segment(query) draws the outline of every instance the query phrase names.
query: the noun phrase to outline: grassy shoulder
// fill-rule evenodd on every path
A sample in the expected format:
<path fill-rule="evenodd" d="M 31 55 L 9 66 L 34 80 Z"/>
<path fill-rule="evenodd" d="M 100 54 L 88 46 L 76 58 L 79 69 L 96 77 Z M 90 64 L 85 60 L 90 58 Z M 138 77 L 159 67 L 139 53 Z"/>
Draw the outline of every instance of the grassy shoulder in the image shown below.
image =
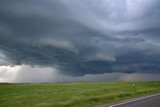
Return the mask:
<path fill-rule="evenodd" d="M 92 83 L 83 83 L 79 82 L 75 83 L 53 84 L 0 84 L 0 107 L 51 107 L 91 107 L 102 104 L 115 102 L 126 99 L 131 98 L 138 96 L 154 93 L 156 93 L 160 92 L 160 81 L 152 81 L 148 82 L 112 82 Z M 135 85 L 135 90 L 133 85 L 133 84 Z"/>

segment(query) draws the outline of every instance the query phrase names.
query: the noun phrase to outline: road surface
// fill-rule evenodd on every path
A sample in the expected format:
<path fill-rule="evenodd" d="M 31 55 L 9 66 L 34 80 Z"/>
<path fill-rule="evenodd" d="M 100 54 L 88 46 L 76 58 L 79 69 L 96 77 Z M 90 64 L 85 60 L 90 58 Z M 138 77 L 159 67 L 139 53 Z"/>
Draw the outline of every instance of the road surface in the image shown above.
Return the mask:
<path fill-rule="evenodd" d="M 128 101 L 123 102 L 121 103 L 108 106 L 103 106 L 106 107 L 160 107 L 160 94 L 153 94 L 155 95 L 151 95 L 149 96 L 143 97 L 136 99 Z"/>

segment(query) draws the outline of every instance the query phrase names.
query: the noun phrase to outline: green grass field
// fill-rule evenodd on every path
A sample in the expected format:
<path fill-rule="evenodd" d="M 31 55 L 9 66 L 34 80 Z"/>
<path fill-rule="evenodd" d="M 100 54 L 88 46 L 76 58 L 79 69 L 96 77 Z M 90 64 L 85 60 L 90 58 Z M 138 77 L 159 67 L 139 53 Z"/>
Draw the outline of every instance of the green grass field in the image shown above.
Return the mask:
<path fill-rule="evenodd" d="M 21 84 L 5 84 L 1 83 L 0 86 L 0 107 L 91 107 L 107 103 L 115 102 L 126 99 L 134 97 L 153 93 L 157 93 L 160 92 L 160 81 L 154 81 L 150 82 L 119 82 L 89 83 L 83 83 L 79 82 L 75 83 L 67 83 L 61 84 L 63 83 L 51 84 Z M 132 85 L 135 84 L 135 91 Z"/>

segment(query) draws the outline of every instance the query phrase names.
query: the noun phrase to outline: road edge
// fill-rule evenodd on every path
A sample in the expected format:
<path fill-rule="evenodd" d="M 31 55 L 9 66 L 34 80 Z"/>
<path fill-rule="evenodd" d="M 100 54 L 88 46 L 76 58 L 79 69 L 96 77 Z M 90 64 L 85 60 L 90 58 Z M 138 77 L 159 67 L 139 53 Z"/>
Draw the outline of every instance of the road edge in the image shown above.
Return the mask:
<path fill-rule="evenodd" d="M 114 107 L 125 104 L 132 102 L 134 102 L 145 99 L 153 97 L 158 96 L 160 95 L 160 93 L 156 93 L 154 94 L 146 95 L 133 98 L 126 100 L 118 102 L 117 102 L 114 104 L 107 104 L 96 106 L 97 107 Z"/>

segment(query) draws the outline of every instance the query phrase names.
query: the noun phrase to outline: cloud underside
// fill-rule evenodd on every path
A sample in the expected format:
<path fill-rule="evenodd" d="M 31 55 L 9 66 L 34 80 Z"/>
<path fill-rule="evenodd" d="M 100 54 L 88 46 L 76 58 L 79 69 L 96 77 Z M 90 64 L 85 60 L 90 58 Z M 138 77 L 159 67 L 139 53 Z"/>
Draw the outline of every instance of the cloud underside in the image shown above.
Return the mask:
<path fill-rule="evenodd" d="M 121 0 L 117 1 L 103 0 L 100 1 L 96 0 L 53 0 L 30 0 L 26 1 L 16 0 L 9 0 L 5 1 L 0 1 L 0 65 L 23 65 L 55 67 L 62 73 L 72 75 L 97 74 L 111 72 L 124 72 L 128 73 L 137 72 L 154 72 L 159 73 L 160 67 L 160 36 L 160 23 L 159 19 L 160 15 L 160 4 L 158 0 L 143 0 L 139 1 L 135 0 Z"/>

